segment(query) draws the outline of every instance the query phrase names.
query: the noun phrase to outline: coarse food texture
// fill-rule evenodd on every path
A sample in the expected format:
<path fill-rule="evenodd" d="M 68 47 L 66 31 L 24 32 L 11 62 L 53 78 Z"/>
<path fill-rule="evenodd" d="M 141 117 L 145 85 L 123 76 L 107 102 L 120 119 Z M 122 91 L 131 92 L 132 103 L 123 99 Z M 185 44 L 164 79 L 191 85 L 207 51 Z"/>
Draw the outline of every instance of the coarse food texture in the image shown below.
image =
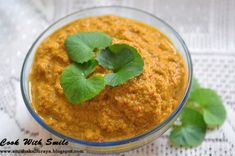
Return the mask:
<path fill-rule="evenodd" d="M 132 137 L 142 133 L 152 128 L 160 123 L 165 119 L 176 109 L 184 94 L 187 82 L 187 70 L 183 58 L 168 38 L 158 30 L 152 27 L 140 22 L 125 18 L 111 15 L 105 15 L 103 16 L 89 17 L 72 22 L 56 31 L 44 40 L 39 46 L 36 52 L 32 68 L 30 75 L 31 91 L 33 107 L 46 124 L 65 135 L 79 139 L 93 141 L 112 141 L 124 139 Z M 104 90 L 99 95 L 92 99 L 81 104 L 75 105 L 68 102 L 64 95 L 63 90 L 60 84 L 60 76 L 64 69 L 70 62 L 64 46 L 64 42 L 67 36 L 86 31 L 97 31 L 106 33 L 113 38 L 113 43 L 126 43 L 136 48 L 144 60 L 144 70 L 142 74 L 130 80 L 119 86 L 115 87 L 106 86 Z M 102 75 L 109 72 L 97 65 L 95 75 Z"/>

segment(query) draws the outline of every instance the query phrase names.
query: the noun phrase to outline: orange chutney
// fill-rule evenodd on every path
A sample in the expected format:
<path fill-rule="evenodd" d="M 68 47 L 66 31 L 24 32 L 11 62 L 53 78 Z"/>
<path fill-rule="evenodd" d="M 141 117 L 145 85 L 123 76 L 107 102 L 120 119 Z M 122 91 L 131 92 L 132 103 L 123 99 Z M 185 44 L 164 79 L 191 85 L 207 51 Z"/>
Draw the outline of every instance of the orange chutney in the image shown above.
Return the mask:
<path fill-rule="evenodd" d="M 157 29 L 140 22 L 125 18 L 111 15 L 103 15 L 105 16 L 90 17 L 77 20 L 68 24 L 56 31 L 44 40 L 39 46 L 36 52 L 30 75 L 31 91 L 33 107 L 46 124 L 63 134 L 78 139 L 93 141 L 111 141 L 124 139 L 132 137 L 142 133 L 152 128 L 160 123 L 170 115 L 179 104 L 185 91 L 187 80 L 187 71 L 184 61 L 182 57 L 169 39 Z M 136 48 L 144 60 L 144 70 L 142 74 L 130 80 L 119 86 L 115 87 L 106 86 L 104 90 L 99 95 L 92 99 L 81 104 L 75 105 L 70 103 L 65 97 L 60 82 L 60 76 L 66 66 L 71 63 L 64 46 L 64 40 L 69 35 L 85 31 L 97 31 L 106 33 L 113 37 L 113 43 L 126 43 Z M 98 65 L 95 74 L 103 74 L 108 72 Z"/>

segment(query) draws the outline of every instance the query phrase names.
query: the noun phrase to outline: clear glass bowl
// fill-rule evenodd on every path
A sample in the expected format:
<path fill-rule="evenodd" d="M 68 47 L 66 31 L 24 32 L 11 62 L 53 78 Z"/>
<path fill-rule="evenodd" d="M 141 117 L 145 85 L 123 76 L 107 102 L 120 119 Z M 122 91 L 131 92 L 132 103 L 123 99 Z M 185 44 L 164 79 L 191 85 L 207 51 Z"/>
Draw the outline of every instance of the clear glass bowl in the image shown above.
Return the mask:
<path fill-rule="evenodd" d="M 44 128 L 54 135 L 62 139 L 65 139 L 70 142 L 71 145 L 73 145 L 79 149 L 91 152 L 100 152 L 104 153 L 111 152 L 117 152 L 126 151 L 143 145 L 148 143 L 152 141 L 164 133 L 172 124 L 176 119 L 185 104 L 188 97 L 192 79 L 192 63 L 188 49 L 183 40 L 177 32 L 170 26 L 165 22 L 157 17 L 151 14 L 144 11 L 132 8 L 127 7 L 115 6 L 106 6 L 104 7 L 98 7 L 86 9 L 76 12 L 65 17 L 57 21 L 46 29 L 36 40 L 33 44 L 25 58 L 21 74 L 21 89 L 23 98 L 26 105 L 29 111 L 35 120 Z M 81 140 L 67 136 L 53 129 L 45 123 L 35 111 L 32 105 L 30 90 L 29 75 L 31 68 L 35 52 L 38 46 L 45 38 L 51 34 L 56 30 L 69 23 L 75 20 L 89 16 L 94 16 L 103 15 L 106 14 L 110 14 L 138 20 L 157 28 L 170 38 L 172 42 L 179 51 L 183 57 L 188 71 L 187 79 L 187 86 L 185 90 L 184 95 L 181 100 L 177 107 L 161 124 L 157 125 L 143 134 L 136 136 L 127 139 L 109 142 L 93 142 Z"/>

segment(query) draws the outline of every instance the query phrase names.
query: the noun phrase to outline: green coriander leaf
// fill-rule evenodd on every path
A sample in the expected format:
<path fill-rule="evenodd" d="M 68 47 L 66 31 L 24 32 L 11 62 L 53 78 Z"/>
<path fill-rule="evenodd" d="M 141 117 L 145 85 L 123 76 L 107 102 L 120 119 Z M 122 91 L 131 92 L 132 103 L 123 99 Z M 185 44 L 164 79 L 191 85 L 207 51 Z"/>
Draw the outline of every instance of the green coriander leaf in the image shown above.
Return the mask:
<path fill-rule="evenodd" d="M 112 38 L 106 34 L 101 32 L 81 32 L 74 35 L 68 36 L 66 39 L 64 44 L 70 59 L 78 63 L 82 63 L 86 62 L 91 59 L 94 55 L 93 51 L 97 48 L 104 48 L 111 44 L 112 40 Z"/>
<path fill-rule="evenodd" d="M 201 88 L 199 82 L 198 84 L 198 80 L 197 79 L 193 77 L 192 80 L 192 84 L 190 92 L 190 96 L 192 92 L 197 89 Z M 187 102 L 187 106 L 191 107 L 197 110 L 200 110 L 200 108 L 197 103 L 194 102 L 189 99 Z"/>
<path fill-rule="evenodd" d="M 212 126 L 220 125 L 221 124 L 225 121 L 226 115 L 226 111 L 224 107 L 221 99 L 215 91 L 210 89 L 200 88 L 198 89 L 197 89 L 192 92 L 191 93 L 190 97 L 190 101 L 194 101 L 193 102 L 198 104 L 201 108 L 205 122 L 209 125 Z"/>
<path fill-rule="evenodd" d="M 109 73 L 105 75 L 105 80 L 106 84 L 113 86 L 116 86 L 121 84 L 136 76 L 140 75 L 143 71 L 144 62 L 142 58 L 138 53 L 136 49 L 126 44 L 113 44 L 107 48 L 102 50 L 97 56 L 96 58 L 99 64 L 105 68 L 107 68 L 113 70 L 113 73 Z"/>
<path fill-rule="evenodd" d="M 200 88 L 200 84 L 199 84 L 197 79 L 193 77 L 192 82 L 191 92 L 195 90 Z"/>
<path fill-rule="evenodd" d="M 60 78 L 60 82 L 63 89 L 66 97 L 70 102 L 74 104 L 78 104 L 88 100 L 96 96 L 103 90 L 105 86 L 105 82 L 103 77 L 101 76 L 95 76 L 90 78 L 86 78 L 94 69 L 96 65 L 96 61 L 92 60 L 90 60 L 90 61 L 83 64 L 79 64 L 73 63 L 66 67 L 63 72 Z"/>
<path fill-rule="evenodd" d="M 76 63 L 77 68 L 79 68 L 81 72 L 82 72 L 85 77 L 86 77 L 95 70 L 96 64 L 97 66 L 97 61 L 94 59 L 91 60 L 82 64 L 80 64 Z"/>
<path fill-rule="evenodd" d="M 190 108 L 185 107 L 180 117 L 181 124 L 180 126 L 176 126 L 171 132 L 170 136 L 170 140 L 173 144 L 177 145 L 188 146 L 196 146 L 200 144 L 204 139 L 206 131 L 206 125 L 203 119 L 203 116 L 198 112 Z"/>

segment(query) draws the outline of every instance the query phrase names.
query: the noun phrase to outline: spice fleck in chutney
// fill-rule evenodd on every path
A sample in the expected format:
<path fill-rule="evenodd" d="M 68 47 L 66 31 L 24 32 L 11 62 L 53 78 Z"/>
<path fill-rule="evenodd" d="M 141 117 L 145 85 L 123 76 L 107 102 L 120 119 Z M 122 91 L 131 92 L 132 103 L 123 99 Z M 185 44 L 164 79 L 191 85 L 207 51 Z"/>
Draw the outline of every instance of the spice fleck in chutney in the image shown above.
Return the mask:
<path fill-rule="evenodd" d="M 31 90 L 33 107 L 47 125 L 65 135 L 79 139 L 93 141 L 114 141 L 129 138 L 140 134 L 150 129 L 159 124 L 171 114 L 178 105 L 185 91 L 187 80 L 187 72 L 183 58 L 168 38 L 158 30 L 152 27 L 140 22 L 125 18 L 111 15 L 103 15 L 105 16 L 90 17 L 78 20 L 68 24 L 56 31 L 44 40 L 39 46 L 36 52 L 30 76 Z M 113 38 L 112 43 L 124 43 L 136 48 L 144 61 L 144 68 L 143 73 L 118 86 L 114 87 L 106 85 L 100 94 L 89 100 L 77 105 L 72 104 L 66 99 L 63 89 L 60 84 L 60 77 L 65 67 L 71 63 L 63 43 L 68 36 L 81 32 L 102 32 L 108 34 Z M 94 75 L 103 75 L 109 71 L 97 65 Z"/>

